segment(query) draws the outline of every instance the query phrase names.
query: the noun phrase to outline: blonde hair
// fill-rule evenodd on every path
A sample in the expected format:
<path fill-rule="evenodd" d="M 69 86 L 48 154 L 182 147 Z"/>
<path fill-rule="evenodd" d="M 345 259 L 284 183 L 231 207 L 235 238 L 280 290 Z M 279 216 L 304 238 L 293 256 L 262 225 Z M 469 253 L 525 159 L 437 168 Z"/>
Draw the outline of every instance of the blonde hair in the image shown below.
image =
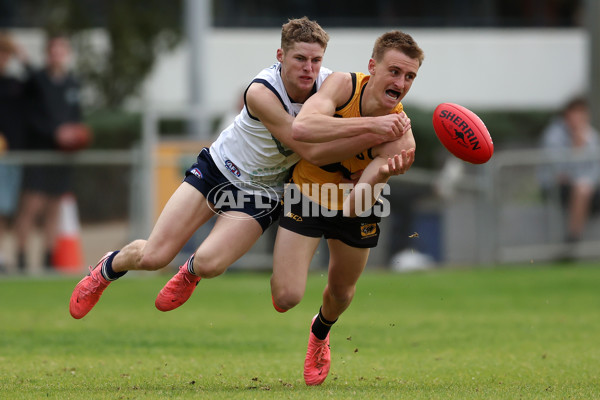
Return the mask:
<path fill-rule="evenodd" d="M 382 60 L 386 51 L 390 49 L 394 49 L 399 51 L 411 58 L 419 60 L 419 65 L 421 65 L 424 59 L 424 52 L 418 45 L 410 35 L 400 31 L 396 30 L 385 33 L 376 40 L 374 46 L 372 56 L 373 59 L 378 62 Z"/>
<path fill-rule="evenodd" d="M 294 44 L 299 42 L 308 43 L 317 43 L 324 49 L 326 49 L 329 40 L 329 36 L 321 26 L 315 21 L 310 20 L 306 16 L 298 19 L 290 19 L 282 26 L 281 39 L 281 47 L 283 51 L 289 50 Z"/>

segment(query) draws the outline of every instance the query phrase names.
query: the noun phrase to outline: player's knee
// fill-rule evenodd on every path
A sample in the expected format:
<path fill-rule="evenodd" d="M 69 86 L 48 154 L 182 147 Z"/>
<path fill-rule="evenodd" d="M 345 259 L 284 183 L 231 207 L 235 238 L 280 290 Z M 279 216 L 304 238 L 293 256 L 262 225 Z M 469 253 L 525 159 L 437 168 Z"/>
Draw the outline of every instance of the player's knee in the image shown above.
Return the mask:
<path fill-rule="evenodd" d="M 272 299 L 274 308 L 279 312 L 284 312 L 294 307 L 299 304 L 304 294 L 297 291 L 283 289 L 281 290 L 274 290 L 272 293 Z"/>
<path fill-rule="evenodd" d="M 287 296 L 289 297 L 273 297 L 273 305 L 276 311 L 283 313 L 291 309 L 300 303 L 301 298 L 297 297 L 291 297 Z"/>
<path fill-rule="evenodd" d="M 289 310 L 288 309 L 280 307 L 276 302 L 273 296 L 272 297 L 272 302 L 273 306 L 277 312 L 282 313 L 284 313 Z"/>
<path fill-rule="evenodd" d="M 331 297 L 338 303 L 343 304 L 347 304 L 351 302 L 354 296 L 355 292 L 355 286 L 333 286 L 329 285 L 327 289 Z"/>

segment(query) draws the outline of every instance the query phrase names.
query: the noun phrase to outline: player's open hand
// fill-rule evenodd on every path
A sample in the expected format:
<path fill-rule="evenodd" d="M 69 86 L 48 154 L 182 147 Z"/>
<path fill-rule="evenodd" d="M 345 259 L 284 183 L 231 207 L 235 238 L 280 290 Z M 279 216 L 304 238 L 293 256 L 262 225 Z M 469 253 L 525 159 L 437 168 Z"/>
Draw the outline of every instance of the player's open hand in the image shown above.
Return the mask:
<path fill-rule="evenodd" d="M 396 175 L 404 174 L 411 167 L 414 160 L 415 153 L 415 149 L 411 149 L 407 151 L 402 149 L 401 154 L 396 154 L 392 157 L 387 159 L 387 164 L 383 164 L 379 169 L 379 174 L 387 178 Z"/>

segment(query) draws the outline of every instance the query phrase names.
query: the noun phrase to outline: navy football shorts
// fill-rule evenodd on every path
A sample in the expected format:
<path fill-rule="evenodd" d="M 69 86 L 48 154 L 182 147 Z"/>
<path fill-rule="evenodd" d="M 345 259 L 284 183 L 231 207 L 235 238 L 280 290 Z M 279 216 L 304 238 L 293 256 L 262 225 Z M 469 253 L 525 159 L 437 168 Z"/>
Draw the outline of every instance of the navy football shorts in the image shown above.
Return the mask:
<path fill-rule="evenodd" d="M 235 211 L 244 213 L 255 219 L 260 225 L 263 232 L 274 222 L 278 219 L 280 213 L 279 209 L 281 206 L 279 201 L 275 201 L 264 196 L 255 197 L 254 195 L 248 195 L 237 187 L 221 173 L 211 156 L 208 148 L 203 148 L 199 154 L 196 162 L 190 168 L 186 170 L 184 181 L 190 184 L 203 194 L 219 214 L 225 214 L 229 211 Z M 237 199 L 243 199 L 243 202 L 235 201 Z M 241 197 L 237 192 L 242 192 Z"/>

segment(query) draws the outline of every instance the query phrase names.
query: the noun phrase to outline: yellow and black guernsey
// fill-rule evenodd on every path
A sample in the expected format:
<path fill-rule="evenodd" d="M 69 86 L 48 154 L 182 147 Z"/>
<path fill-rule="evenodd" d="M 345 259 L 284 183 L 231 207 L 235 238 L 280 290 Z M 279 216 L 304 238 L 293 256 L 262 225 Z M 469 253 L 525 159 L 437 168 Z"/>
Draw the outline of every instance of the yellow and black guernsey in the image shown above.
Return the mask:
<path fill-rule="evenodd" d="M 293 181 L 300 189 L 303 195 L 322 206 L 332 210 L 342 210 L 344 197 L 349 193 L 348 188 L 340 187 L 343 179 L 349 179 L 352 173 L 365 169 L 373 158 L 371 148 L 344 161 L 319 167 L 310 163 L 303 159 L 296 164 L 292 174 Z M 362 117 L 361 100 L 370 76 L 362 73 L 351 73 L 353 88 L 353 93 L 350 99 L 342 106 L 336 109 L 334 117 L 345 118 Z M 403 107 L 400 102 L 390 113 L 399 113 L 403 112 Z"/>

